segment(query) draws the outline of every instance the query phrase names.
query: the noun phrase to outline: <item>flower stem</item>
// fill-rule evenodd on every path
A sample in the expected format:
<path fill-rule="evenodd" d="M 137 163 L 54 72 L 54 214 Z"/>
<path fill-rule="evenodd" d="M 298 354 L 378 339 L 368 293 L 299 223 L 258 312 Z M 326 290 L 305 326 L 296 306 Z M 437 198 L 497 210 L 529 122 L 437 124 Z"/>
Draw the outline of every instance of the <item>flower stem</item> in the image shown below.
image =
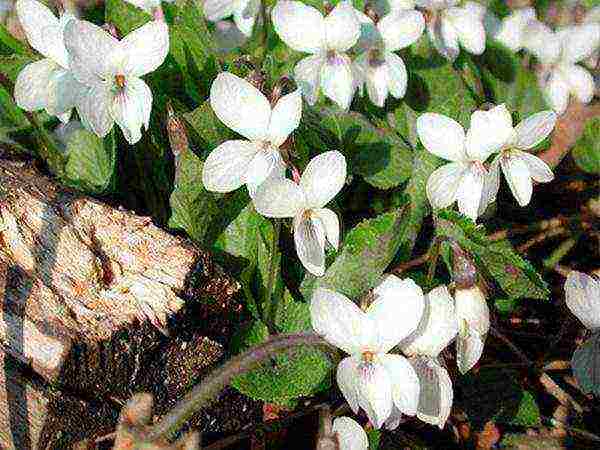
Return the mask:
<path fill-rule="evenodd" d="M 270 253 L 269 270 L 264 302 L 265 308 L 265 321 L 271 333 L 275 335 L 276 331 L 275 321 L 276 321 L 277 304 L 274 293 L 276 282 L 278 264 L 277 263 L 280 259 L 278 254 L 278 248 L 281 225 L 281 220 L 277 219 L 274 219 L 273 234 L 273 239 L 271 244 Z"/>
<path fill-rule="evenodd" d="M 300 333 L 298 334 L 285 334 L 276 336 L 263 343 L 252 348 L 244 353 L 233 358 L 222 366 L 216 369 L 205 378 L 203 382 L 190 391 L 182 400 L 151 429 L 145 438 L 146 442 L 154 442 L 160 438 L 168 439 L 197 411 L 202 407 L 210 403 L 231 381 L 235 377 L 253 368 L 260 362 L 277 353 L 290 351 L 297 347 L 314 346 L 319 346 L 333 352 L 333 348 L 319 336 L 313 333 Z"/>

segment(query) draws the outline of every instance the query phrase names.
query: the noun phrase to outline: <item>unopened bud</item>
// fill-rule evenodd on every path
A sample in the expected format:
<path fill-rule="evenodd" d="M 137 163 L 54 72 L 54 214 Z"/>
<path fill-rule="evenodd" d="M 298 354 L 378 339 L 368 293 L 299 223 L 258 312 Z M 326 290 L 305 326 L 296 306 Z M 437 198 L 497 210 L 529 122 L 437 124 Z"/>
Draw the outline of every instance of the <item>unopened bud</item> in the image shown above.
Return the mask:
<path fill-rule="evenodd" d="M 453 273 L 452 275 L 457 289 L 464 289 L 473 287 L 476 283 L 477 279 L 477 269 L 469 255 L 456 243 L 451 243 L 453 258 Z"/>
<path fill-rule="evenodd" d="M 167 105 L 167 125 L 166 125 L 170 146 L 175 159 L 176 175 L 177 176 L 179 166 L 179 162 L 182 154 L 189 149 L 189 142 L 185 126 L 173 110 L 172 106 L 169 102 Z"/>

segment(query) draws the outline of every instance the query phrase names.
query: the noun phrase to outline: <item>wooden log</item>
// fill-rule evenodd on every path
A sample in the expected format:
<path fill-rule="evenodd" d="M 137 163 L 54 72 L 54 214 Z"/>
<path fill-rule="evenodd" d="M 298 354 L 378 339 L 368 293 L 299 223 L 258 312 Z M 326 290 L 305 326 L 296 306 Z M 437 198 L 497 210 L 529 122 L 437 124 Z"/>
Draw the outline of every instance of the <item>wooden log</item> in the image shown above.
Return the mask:
<path fill-rule="evenodd" d="M 9 355 L 31 371 L 32 375 L 71 398 L 91 398 L 102 404 L 113 405 L 125 402 L 134 392 L 147 388 L 148 380 L 169 379 L 169 373 L 181 366 L 186 368 L 185 384 L 196 381 L 203 372 L 223 356 L 222 347 L 204 336 L 192 336 L 191 341 L 196 349 L 179 361 L 177 352 L 164 352 L 174 345 L 184 345 L 178 339 L 172 344 L 166 336 L 173 335 L 187 310 L 186 303 L 208 301 L 221 305 L 233 305 L 238 283 L 213 264 L 210 255 L 186 239 L 174 236 L 155 226 L 149 218 L 144 218 L 59 187 L 28 164 L 0 160 L 0 333 L 1 353 Z M 0 448 L 42 448 L 42 431 L 53 419 L 47 406 L 51 399 L 38 384 L 35 388 L 0 378 L 0 389 L 9 394 L 0 398 L 0 425 L 17 420 L 29 436 L 26 447 L 14 441 L 15 433 L 0 433 Z M 20 413 L 23 409 L 9 392 L 19 389 L 34 396 L 22 395 L 27 411 L 40 411 L 35 417 Z M 158 393 L 158 405 L 171 404 L 164 397 L 174 392 L 164 388 Z M 86 430 L 88 438 L 100 431 L 92 427 Z"/>

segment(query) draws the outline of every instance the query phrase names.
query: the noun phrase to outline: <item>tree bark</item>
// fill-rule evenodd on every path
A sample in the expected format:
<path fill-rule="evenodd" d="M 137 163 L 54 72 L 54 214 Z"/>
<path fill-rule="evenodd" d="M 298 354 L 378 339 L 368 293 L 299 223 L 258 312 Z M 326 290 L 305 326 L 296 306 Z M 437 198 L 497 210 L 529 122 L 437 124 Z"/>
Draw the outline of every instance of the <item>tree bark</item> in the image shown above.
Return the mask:
<path fill-rule="evenodd" d="M 155 226 L 149 218 L 144 218 L 59 187 L 28 164 L 0 160 L 0 341 L 5 371 L 0 370 L 0 448 L 69 448 L 47 446 L 48 438 L 42 434 L 51 425 L 69 439 L 86 438 L 107 432 L 105 425 L 86 424 L 83 413 L 79 430 L 56 421 L 55 412 L 63 410 L 65 417 L 80 414 L 70 406 L 70 399 L 92 411 L 98 404 L 110 423 L 115 424 L 120 406 L 137 390 L 157 388 L 157 408 L 176 401 L 169 395 L 182 393 L 171 385 L 188 387 L 223 356 L 223 350 L 220 344 L 196 332 L 185 341 L 174 335 L 191 305 L 210 302 L 233 307 L 239 284 L 213 263 L 210 255 L 186 239 L 174 236 Z M 171 380 L 173 370 L 178 374 L 178 380 Z M 183 359 L 180 352 L 189 345 Z M 18 365 L 20 373 L 13 376 Z"/>

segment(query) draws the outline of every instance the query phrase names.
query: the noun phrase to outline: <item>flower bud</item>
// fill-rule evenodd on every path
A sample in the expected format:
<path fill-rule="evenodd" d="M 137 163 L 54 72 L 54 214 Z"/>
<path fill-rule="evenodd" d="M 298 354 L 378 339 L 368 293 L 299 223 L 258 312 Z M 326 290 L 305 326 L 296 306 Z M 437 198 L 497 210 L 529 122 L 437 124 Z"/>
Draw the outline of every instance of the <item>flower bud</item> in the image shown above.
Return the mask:
<path fill-rule="evenodd" d="M 476 286 L 466 289 L 457 289 L 455 293 L 455 307 L 459 333 L 457 339 L 456 345 L 457 351 L 457 364 L 460 372 L 464 374 L 472 368 L 479 360 L 483 352 L 484 343 L 490 326 L 489 311 L 483 292 Z"/>

